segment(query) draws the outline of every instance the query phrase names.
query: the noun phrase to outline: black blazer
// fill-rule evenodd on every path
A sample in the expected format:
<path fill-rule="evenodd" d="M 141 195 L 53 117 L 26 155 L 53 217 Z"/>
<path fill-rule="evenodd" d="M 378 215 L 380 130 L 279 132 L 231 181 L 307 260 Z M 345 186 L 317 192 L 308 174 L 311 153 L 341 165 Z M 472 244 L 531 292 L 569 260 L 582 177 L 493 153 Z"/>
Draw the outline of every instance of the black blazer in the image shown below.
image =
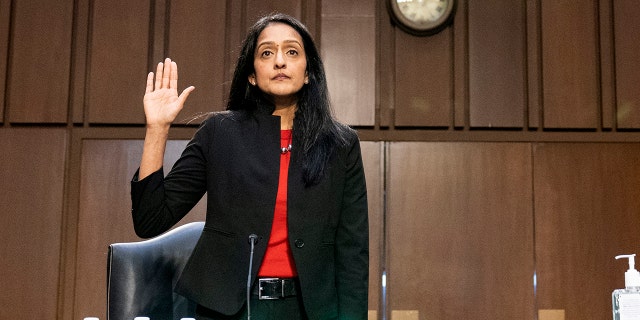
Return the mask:
<path fill-rule="evenodd" d="M 167 230 L 181 219 L 199 200 L 203 195 L 207 193 L 207 214 L 204 230 L 176 287 L 177 292 L 205 307 L 228 315 L 237 313 L 245 302 L 247 274 L 250 256 L 249 234 L 259 235 L 255 251 L 252 279 L 255 279 L 265 253 L 273 219 L 279 177 L 280 145 L 280 118 L 269 114 L 256 114 L 243 118 L 234 112 L 218 113 L 203 123 L 165 179 L 161 170 L 139 181 L 134 177 L 131 187 L 134 227 L 140 237 L 152 237 Z M 339 149 L 331 159 L 327 174 L 316 186 L 304 187 L 300 154 L 294 139 L 288 178 L 288 223 L 289 239 L 300 283 L 304 307 L 310 319 L 366 319 L 368 306 L 368 220 L 366 187 L 359 142 L 356 133 L 352 131 L 348 145 Z"/>

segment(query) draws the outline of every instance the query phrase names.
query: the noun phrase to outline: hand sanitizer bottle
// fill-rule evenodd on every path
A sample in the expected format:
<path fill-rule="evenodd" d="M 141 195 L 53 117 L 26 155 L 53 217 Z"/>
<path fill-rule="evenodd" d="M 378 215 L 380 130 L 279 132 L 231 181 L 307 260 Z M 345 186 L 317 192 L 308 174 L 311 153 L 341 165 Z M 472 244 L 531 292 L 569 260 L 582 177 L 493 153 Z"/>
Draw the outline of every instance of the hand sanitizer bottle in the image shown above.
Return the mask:
<path fill-rule="evenodd" d="M 629 268 L 625 273 L 625 289 L 617 289 L 612 292 L 613 320 L 640 320 L 640 273 L 635 268 L 635 254 L 628 255 L 621 255 L 614 257 L 617 259 L 628 258 Z"/>

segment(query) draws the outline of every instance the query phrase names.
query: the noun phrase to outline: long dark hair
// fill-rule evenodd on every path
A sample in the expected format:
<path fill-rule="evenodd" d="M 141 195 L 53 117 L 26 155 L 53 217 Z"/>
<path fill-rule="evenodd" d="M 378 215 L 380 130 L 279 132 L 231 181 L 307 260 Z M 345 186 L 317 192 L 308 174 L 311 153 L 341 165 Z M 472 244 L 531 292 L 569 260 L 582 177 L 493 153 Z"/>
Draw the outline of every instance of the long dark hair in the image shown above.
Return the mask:
<path fill-rule="evenodd" d="M 260 33 L 269 25 L 273 23 L 283 23 L 293 28 L 301 36 L 307 60 L 307 72 L 309 83 L 304 85 L 298 93 L 297 109 L 294 120 L 293 131 L 294 152 L 302 152 L 303 170 L 304 181 L 307 186 L 317 184 L 325 174 L 330 159 L 337 148 L 346 144 L 348 135 L 351 129 L 337 122 L 332 115 L 325 73 L 322 61 L 312 37 L 306 27 L 296 19 L 284 14 L 273 14 L 264 17 L 259 20 L 250 28 L 244 41 L 231 84 L 229 98 L 227 104 L 227 110 L 233 110 L 244 111 L 250 114 L 263 107 L 276 108 L 263 95 L 258 88 L 249 84 L 248 78 L 254 71 L 254 55 Z"/>

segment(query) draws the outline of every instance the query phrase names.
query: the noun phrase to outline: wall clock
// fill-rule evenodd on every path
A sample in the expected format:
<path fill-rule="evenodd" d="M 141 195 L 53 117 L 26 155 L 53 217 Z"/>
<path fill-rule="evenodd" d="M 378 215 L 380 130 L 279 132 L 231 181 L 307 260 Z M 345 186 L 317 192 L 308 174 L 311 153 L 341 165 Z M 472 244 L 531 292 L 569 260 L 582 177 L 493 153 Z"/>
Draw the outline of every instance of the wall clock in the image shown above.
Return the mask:
<path fill-rule="evenodd" d="M 398 27 L 407 32 L 414 35 L 422 36 L 435 34 L 445 28 L 452 19 L 456 0 L 387 0 L 389 14 Z"/>

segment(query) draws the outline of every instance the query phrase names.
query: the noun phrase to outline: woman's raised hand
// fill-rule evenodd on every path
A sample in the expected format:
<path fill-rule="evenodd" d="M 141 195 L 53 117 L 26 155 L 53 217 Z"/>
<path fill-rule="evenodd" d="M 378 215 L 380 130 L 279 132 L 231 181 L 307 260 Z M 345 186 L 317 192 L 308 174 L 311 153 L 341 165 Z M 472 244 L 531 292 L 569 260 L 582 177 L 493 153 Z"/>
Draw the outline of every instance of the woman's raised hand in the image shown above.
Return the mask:
<path fill-rule="evenodd" d="M 143 99 L 145 116 L 146 116 L 147 126 L 169 127 L 182 109 L 185 102 L 188 96 L 196 87 L 190 86 L 184 89 L 179 96 L 177 91 L 178 81 L 178 68 L 176 63 L 167 57 L 164 62 L 160 62 L 157 66 L 156 73 L 150 72 L 147 77 L 145 94 Z"/>

